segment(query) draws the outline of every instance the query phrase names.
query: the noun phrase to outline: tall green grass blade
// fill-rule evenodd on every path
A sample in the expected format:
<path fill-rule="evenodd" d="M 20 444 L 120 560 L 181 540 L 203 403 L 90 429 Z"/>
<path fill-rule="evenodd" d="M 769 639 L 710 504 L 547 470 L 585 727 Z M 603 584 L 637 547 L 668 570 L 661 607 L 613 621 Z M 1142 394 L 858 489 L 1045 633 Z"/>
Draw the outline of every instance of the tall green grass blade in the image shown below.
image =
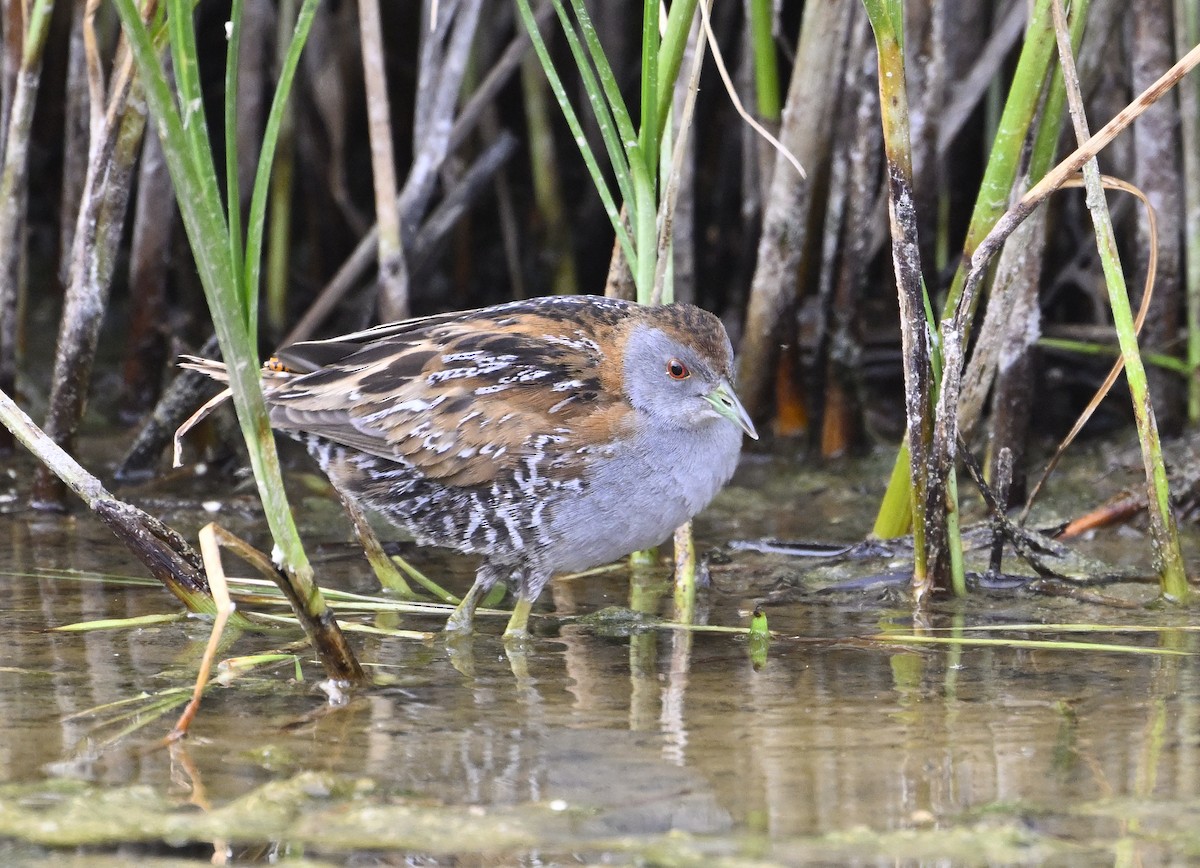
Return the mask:
<path fill-rule="evenodd" d="M 254 314 L 251 320 L 252 334 L 256 334 L 259 286 L 262 264 L 262 249 L 265 218 L 271 175 L 280 128 L 302 50 L 311 28 L 319 0 L 304 0 L 296 20 L 292 38 L 283 62 L 264 132 L 263 143 L 258 162 L 247 225 L 245 272 L 244 280 L 249 304 Z"/>
<path fill-rule="evenodd" d="M 756 88 L 756 101 L 758 113 L 765 120 L 778 122 L 781 112 L 781 101 L 777 60 L 772 31 L 772 0 L 750 0 L 749 7 L 751 42 L 754 58 L 754 68 Z"/>
<path fill-rule="evenodd" d="M 191 0 L 169 0 L 167 21 L 183 136 L 182 146 L 200 181 L 200 192 L 205 198 L 205 210 L 220 215 L 224 238 L 228 234 L 218 192 L 219 189 L 203 102 L 203 94 L 199 77 L 198 56 Z"/>
<path fill-rule="evenodd" d="M 164 146 L 164 154 L 226 365 L 235 407 L 264 509 L 290 589 L 290 597 L 303 609 L 306 629 L 331 677 L 359 679 L 362 671 L 327 610 L 301 542 L 283 487 L 279 461 L 262 393 L 255 334 L 249 331 L 246 310 L 241 271 L 232 260 L 228 227 L 210 150 L 199 153 L 201 143 L 208 147 L 207 135 L 198 135 L 202 115 L 194 55 L 186 56 L 195 47 L 191 5 L 185 0 L 171 0 L 168 18 L 173 52 L 184 72 L 179 94 L 189 120 L 186 125 L 168 83 L 148 31 L 131 0 L 113 0 L 146 90 L 147 103 Z"/>
<path fill-rule="evenodd" d="M 658 0 L 644 0 L 643 7 L 640 125 L 638 143 L 642 164 L 648 173 L 656 173 L 659 159 L 660 124 L 658 118 L 658 68 L 659 36 L 658 27 L 659 13 Z M 648 254 L 653 248 L 639 247 L 639 253 Z M 656 202 L 657 192 L 653 186 L 651 190 Z"/>
<path fill-rule="evenodd" d="M 1132 403 L 1147 479 L 1149 507 L 1148 512 L 1155 566 L 1159 575 L 1161 595 L 1169 601 L 1182 603 L 1188 600 L 1190 591 L 1182 556 L 1177 524 L 1170 500 L 1170 490 L 1146 374 L 1139 350 L 1135 323 L 1112 222 L 1101 180 L 1098 161 L 1093 155 L 1082 167 L 1086 192 L 1086 203 L 1090 213 L 1116 331 L 1125 366 L 1125 376 Z M 1060 0 L 1052 0 L 1059 57 L 1077 140 L 1081 144 L 1090 137 L 1074 62 L 1073 50 Z"/>
<path fill-rule="evenodd" d="M 560 0 L 553 0 L 561 26 L 587 94 L 622 199 L 628 203 L 632 201 L 632 183 L 629 165 L 632 147 L 636 137 L 625 104 L 583 4 L 577 0 L 571 0 L 587 44 L 586 52 Z"/>
<path fill-rule="evenodd" d="M 226 57 L 224 116 L 225 169 L 226 173 L 226 204 L 230 257 L 235 273 L 240 270 L 240 265 L 244 260 L 241 213 L 241 194 L 239 180 L 239 160 L 237 134 L 237 98 L 239 82 L 241 27 L 245 0 L 232 0 L 229 23 L 229 33 Z M 252 315 L 249 307 L 244 307 L 247 322 L 252 322 Z"/>
<path fill-rule="evenodd" d="M 637 138 L 637 133 L 618 85 L 617 80 L 598 37 L 583 0 L 571 0 L 573 10 L 579 23 L 579 28 L 586 45 L 598 79 L 611 112 L 624 149 L 629 150 Z M 569 29 L 564 15 L 560 15 L 565 32 Z M 585 68 L 581 64 L 581 72 Z M 589 96 L 593 92 L 589 88 Z"/>
<path fill-rule="evenodd" d="M 679 0 L 671 4 L 658 55 L 657 74 L 657 135 L 662 138 L 667 127 L 667 121 L 673 99 L 674 86 L 679 74 L 689 35 L 696 12 L 697 0 Z"/>
<path fill-rule="evenodd" d="M 545 42 L 542 38 L 528 0 L 517 0 L 517 7 L 548 81 L 600 197 L 606 214 L 614 230 L 615 236 L 629 262 L 637 261 L 633 242 L 624 224 L 618 207 L 614 201 L 607 182 L 592 150 L 588 144 L 581 124 L 567 96 L 565 88 L 557 73 Z"/>
<path fill-rule="evenodd" d="M 114 0 L 145 87 L 156 130 L 164 142 L 164 154 L 173 180 L 179 193 L 178 199 L 186 230 L 197 252 L 196 262 L 205 290 L 212 293 L 210 301 L 225 309 L 240 309 L 240 300 L 237 296 L 233 273 L 227 253 L 211 247 L 210 243 L 227 238 L 228 230 L 222 209 L 204 194 L 206 174 L 192 158 L 182 118 L 163 71 L 149 33 L 131 0 Z M 234 323 L 225 323 L 230 337 L 240 337 L 245 344 L 244 325 L 240 318 Z"/>

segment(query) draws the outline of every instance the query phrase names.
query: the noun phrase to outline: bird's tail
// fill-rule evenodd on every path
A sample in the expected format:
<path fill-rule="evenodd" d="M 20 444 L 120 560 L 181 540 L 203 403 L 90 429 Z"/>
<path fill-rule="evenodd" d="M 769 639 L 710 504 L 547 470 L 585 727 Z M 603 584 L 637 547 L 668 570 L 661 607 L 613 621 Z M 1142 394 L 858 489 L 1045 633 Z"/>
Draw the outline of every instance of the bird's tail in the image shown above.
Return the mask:
<path fill-rule="evenodd" d="M 228 383 L 229 379 L 227 368 L 225 363 L 196 356 L 188 355 L 180 355 L 179 367 L 199 372 L 220 383 Z"/>
<path fill-rule="evenodd" d="M 173 467 L 182 466 L 182 439 L 188 431 L 201 421 L 215 408 L 231 397 L 231 390 L 227 387 L 203 405 L 176 429 L 173 440 Z M 179 363 L 180 367 L 198 372 L 207 376 L 219 383 L 228 384 L 229 378 L 226 365 L 222 362 L 189 355 L 181 355 Z"/>

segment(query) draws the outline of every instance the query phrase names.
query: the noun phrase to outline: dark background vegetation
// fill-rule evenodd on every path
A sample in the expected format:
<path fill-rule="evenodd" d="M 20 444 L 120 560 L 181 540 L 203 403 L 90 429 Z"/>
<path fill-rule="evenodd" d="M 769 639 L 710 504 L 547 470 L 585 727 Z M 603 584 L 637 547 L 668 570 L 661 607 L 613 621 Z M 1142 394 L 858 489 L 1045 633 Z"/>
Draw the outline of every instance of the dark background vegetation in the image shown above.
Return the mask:
<path fill-rule="evenodd" d="M 899 338 L 887 228 L 873 45 L 860 3 L 842 0 L 822 19 L 829 32 L 804 40 L 805 3 L 784 3 L 774 26 L 780 85 L 825 94 L 823 106 L 799 105 L 783 118 L 785 143 L 801 142 L 808 179 L 774 184 L 774 154 L 737 116 L 709 60 L 702 78 L 694 134 L 694 167 L 686 179 L 676 241 L 676 294 L 720 313 L 743 352 L 742 373 L 753 372 L 745 397 L 755 416 L 786 438 L 784 449 L 835 455 L 898 438 L 904 429 Z M 487 148 L 508 132 L 518 141 L 506 160 L 469 189 L 468 208 L 438 231 L 429 257 L 410 265 L 409 313 L 416 315 L 559 291 L 604 292 L 611 253 L 612 231 L 530 51 L 437 170 L 431 205 L 405 228 L 408 242 Z M 917 201 L 926 283 L 937 300 L 953 270 L 1022 35 L 1023 2 L 940 3 L 908 3 L 908 46 Z M 293 92 L 295 138 L 279 159 L 294 168 L 283 317 L 263 316 L 262 350 L 266 355 L 312 305 L 375 220 L 356 4 L 332 0 L 321 5 Z M 139 426 L 175 375 L 174 356 L 200 347 L 211 334 L 206 307 L 165 173 L 140 171 L 125 219 L 92 389 L 106 419 Z M 59 1 L 53 14 L 31 138 L 20 251 L 19 311 L 17 390 L 25 406 L 44 407 L 57 305 L 64 290 L 86 144 L 87 99 L 78 71 L 79 4 Z M 1161 256 L 1154 305 L 1143 341 L 1150 350 L 1180 355 L 1184 323 L 1185 194 L 1198 180 L 1185 174 L 1178 93 L 1171 93 L 1100 157 L 1105 171 L 1141 185 L 1159 210 Z M 1174 12 L 1170 0 L 1094 1 L 1080 56 L 1082 82 L 1095 129 L 1177 56 Z M 1081 191 L 1059 193 L 1050 205 L 1039 287 L 1043 334 L 1112 346 L 1106 295 Z M 1055 349 L 1037 351 L 1024 388 L 1034 399 L 1015 422 L 1019 431 L 1062 432 L 1089 397 L 1112 358 Z M 397 170 L 402 185 L 420 143 L 412 140 L 424 34 L 419 3 L 383 3 L 386 68 Z M 249 0 L 244 36 L 241 136 L 247 144 L 259 136 L 273 82 L 279 9 L 271 0 Z M 640 3 L 593 3 L 596 28 L 631 102 L 636 102 Z M 486 2 L 474 37 L 458 106 L 463 105 L 521 29 L 508 2 Z M 220 129 L 227 7 L 206 2 L 198 5 L 198 30 L 211 129 Z M 758 107 L 744 4 L 718 3 L 713 13 L 721 48 L 746 106 Z M 320 337 L 378 321 L 374 271 L 368 267 L 312 333 Z M 775 254 L 787 260 L 789 279 L 771 289 L 769 340 L 742 342 L 757 274 Z M 1113 193 L 1112 203 L 1130 286 L 1139 288 L 1147 241 L 1134 200 Z M 1154 373 L 1158 420 L 1167 431 L 1179 431 L 1187 417 L 1183 376 Z M 786 237 L 762 243 L 763 210 L 772 196 L 791 197 L 794 224 Z M 5 2 L 5 105 L 11 101 L 17 2 Z M 119 27 L 105 4 L 97 18 L 103 56 L 112 61 Z M 569 82 L 574 79 L 556 23 L 543 27 Z M 1129 418 L 1121 401 L 1109 400 L 1091 431 Z M 161 465 L 156 448 L 122 469 L 133 475 Z M 552 134 L 551 158 L 533 156 L 531 135 Z M 250 179 L 256 148 L 242 147 L 243 177 Z"/>

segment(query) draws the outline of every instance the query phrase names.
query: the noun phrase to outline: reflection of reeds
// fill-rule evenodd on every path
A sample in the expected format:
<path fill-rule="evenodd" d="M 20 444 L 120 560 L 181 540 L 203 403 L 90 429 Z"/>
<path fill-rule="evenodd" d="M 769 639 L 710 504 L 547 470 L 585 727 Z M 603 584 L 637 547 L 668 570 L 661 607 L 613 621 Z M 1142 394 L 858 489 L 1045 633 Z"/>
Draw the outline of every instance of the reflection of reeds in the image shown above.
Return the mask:
<path fill-rule="evenodd" d="M 5 21 L 6 65 L 0 104 L 0 392 L 36 391 L 48 341 L 19 341 L 44 312 L 45 281 L 59 273 L 67 290 L 46 428 L 71 452 L 93 373 L 122 355 L 122 413 L 143 414 L 159 397 L 171 348 L 202 343 L 209 318 L 196 302 L 195 273 L 216 302 L 216 327 L 245 396 L 237 399 L 257 470 L 272 478 L 274 461 L 255 392 L 255 339 L 294 340 L 384 317 L 483 304 L 525 291 L 600 291 L 614 244 L 639 298 L 679 294 L 724 314 L 739 347 L 739 393 L 758 418 L 776 415 L 776 432 L 801 435 L 811 419 L 827 455 L 854 450 L 871 431 L 894 440 L 905 426 L 918 455 L 901 452 L 874 530 L 882 537 L 909 532 L 913 500 L 933 516 L 915 529 L 934 544 L 924 578 L 953 590 L 953 474 L 959 427 L 971 448 L 1013 454 L 1012 500 L 1023 499 L 1028 432 L 1046 420 L 1036 406 L 1067 406 L 1043 372 L 1063 358 L 1093 387 L 1105 377 L 1088 354 L 1118 343 L 1101 275 L 1117 279 L 1114 261 L 1096 260 L 1080 195 L 1040 204 L 1084 163 L 1056 167 L 1066 106 L 1048 0 L 1008 6 L 991 22 L 963 3 L 913 9 L 878 0 L 864 5 L 890 28 L 884 112 L 863 4 L 713 5 L 711 24 L 745 104 L 810 170 L 804 180 L 739 121 L 708 57 L 698 93 L 689 52 L 706 53 L 697 2 L 673 3 L 663 21 L 655 4 L 547 0 L 511 7 L 468 0 L 432 5 L 386 4 L 330 8 L 290 7 L 302 22 L 315 20 L 320 47 L 300 65 L 286 4 L 237 3 L 229 43 L 212 11 L 167 3 L 155 39 L 171 39 L 183 115 L 175 133 L 163 122 L 142 145 L 139 86 L 153 109 L 165 99 L 157 81 L 136 81 L 111 29 L 111 6 L 82 3 L 53 25 L 51 0 L 35 0 Z M 1200 415 L 1200 231 L 1200 85 L 1178 74 L 1125 140 L 1103 151 L 1104 171 L 1138 186 L 1158 207 L 1160 269 L 1142 335 L 1147 397 L 1163 427 Z M 1072 38 L 1090 116 L 1106 119 L 1200 39 L 1200 13 L 1186 1 L 1146 7 L 1096 0 L 1070 3 Z M 1149 267 L 1149 220 L 1115 203 L 1111 233 L 1140 287 Z M 902 295 L 890 261 L 884 184 L 899 177 L 909 193 Z M 172 201 L 154 150 L 163 131 L 196 261 L 172 248 Z M 164 403 L 126 470 L 145 472 L 174 426 Z M 909 170 L 883 172 L 905 164 L 880 118 L 910 112 Z M 125 350 L 106 353 L 102 323 L 111 286 Z M 1162 463 L 1148 450 L 1160 528 L 1169 528 Z M 296 74 L 300 100 L 264 105 L 281 74 Z M 974 258 L 998 222 L 1026 219 L 1009 241 Z M 277 532 L 289 536 L 286 503 L 268 486 L 263 495 Z M 34 500 L 62 508 L 63 490 L 43 471 Z M 667 205 L 675 195 L 695 227 L 670 235 Z M 993 254 L 996 270 L 968 288 L 972 267 Z M 897 380 L 905 364 L 917 389 L 906 408 Z M 192 385 L 171 395 L 176 408 L 202 404 Z M 1078 324 L 1090 327 L 1090 346 L 1055 331 Z M 1163 589 L 1176 598 L 1185 588 L 1166 568 Z M 299 546 L 286 544 L 295 572 L 306 572 Z M 896 324 L 896 299 L 904 298 L 906 340 Z M 41 73 L 43 55 L 72 66 Z M 548 99 L 579 114 L 565 124 Z M 486 215 L 494 189 L 503 218 Z M 218 118 L 222 133 L 208 138 L 206 122 Z M 693 131 L 671 126 L 693 112 Z M 1175 562 L 1167 532 L 1156 543 Z M 280 150 L 274 169 L 258 152 Z M 120 0 L 126 26 L 136 3 Z M 1170 342 L 1186 331 L 1187 353 Z"/>

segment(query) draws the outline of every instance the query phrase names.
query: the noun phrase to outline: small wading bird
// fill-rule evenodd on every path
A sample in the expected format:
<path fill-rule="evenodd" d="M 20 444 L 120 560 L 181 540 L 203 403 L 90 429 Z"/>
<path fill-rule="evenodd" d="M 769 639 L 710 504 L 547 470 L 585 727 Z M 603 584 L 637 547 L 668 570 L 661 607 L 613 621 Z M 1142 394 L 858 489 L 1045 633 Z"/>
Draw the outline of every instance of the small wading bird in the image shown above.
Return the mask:
<path fill-rule="evenodd" d="M 732 347 L 717 317 L 691 305 L 646 306 L 594 296 L 540 298 L 389 324 L 327 340 L 297 343 L 281 350 L 263 369 L 264 393 L 273 427 L 304 443 L 343 498 L 378 512 L 421 542 L 483 556 L 473 586 L 448 620 L 446 629 L 470 632 L 478 602 L 497 581 L 507 580 L 517 599 L 505 636 L 524 637 L 530 608 L 553 573 L 582 571 L 658 544 L 707 505 L 735 471 L 744 432 L 757 439 L 755 428 L 732 388 Z M 228 380 L 222 363 L 189 357 L 183 364 L 221 381 Z"/>

